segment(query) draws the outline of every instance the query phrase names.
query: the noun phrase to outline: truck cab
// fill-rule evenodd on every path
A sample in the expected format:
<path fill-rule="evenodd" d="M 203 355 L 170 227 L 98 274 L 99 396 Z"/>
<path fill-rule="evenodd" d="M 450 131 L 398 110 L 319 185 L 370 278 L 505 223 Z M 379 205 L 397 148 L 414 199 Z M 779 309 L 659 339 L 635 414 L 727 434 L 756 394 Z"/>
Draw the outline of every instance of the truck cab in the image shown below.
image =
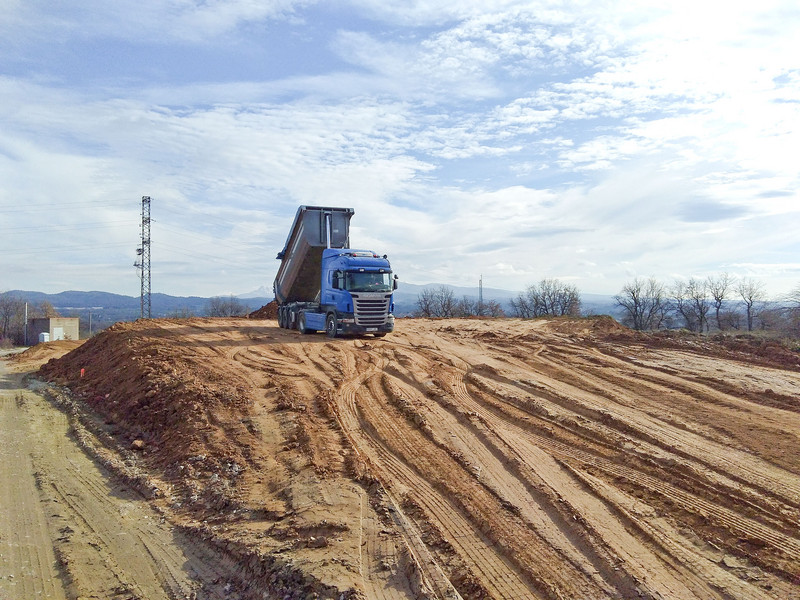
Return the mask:
<path fill-rule="evenodd" d="M 325 249 L 322 255 L 322 278 L 320 290 L 320 312 L 325 314 L 325 332 L 332 337 L 349 334 L 372 333 L 380 337 L 394 329 L 394 306 L 392 293 L 396 286 L 388 259 L 370 251 L 346 249 Z"/>

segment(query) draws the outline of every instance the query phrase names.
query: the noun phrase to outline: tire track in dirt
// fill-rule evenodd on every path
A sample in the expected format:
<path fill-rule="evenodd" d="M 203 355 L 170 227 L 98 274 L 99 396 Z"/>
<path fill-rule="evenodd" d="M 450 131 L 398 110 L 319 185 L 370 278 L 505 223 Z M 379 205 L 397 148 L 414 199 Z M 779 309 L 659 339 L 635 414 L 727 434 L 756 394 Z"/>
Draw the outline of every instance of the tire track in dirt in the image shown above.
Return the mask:
<path fill-rule="evenodd" d="M 32 556 L 38 557 L 36 569 L 31 563 L 18 575 L 13 568 L 5 573 L 17 576 L 4 579 L 15 584 L 8 590 L 0 583 L 0 596 L 11 599 L 92 597 L 113 599 L 134 597 L 173 600 L 201 590 L 214 588 L 212 581 L 228 571 L 215 565 L 221 557 L 202 554 L 202 547 L 171 528 L 138 494 L 117 483 L 82 450 L 68 434 L 71 425 L 66 415 L 39 395 L 21 389 L 16 391 L 16 414 L 11 422 L 4 420 L 0 429 L 0 449 L 10 449 L 5 438 L 10 432 L 20 438 L 13 461 L 4 464 L 13 469 L 13 475 L 2 472 L 3 490 L 12 489 L 11 501 L 3 504 L 1 520 L 12 518 L 10 527 L 25 539 L 29 564 Z M 27 481 L 32 485 L 17 486 Z"/>
<path fill-rule="evenodd" d="M 759 366 L 748 384 L 746 362 L 716 359 L 681 368 L 688 354 L 680 350 L 646 348 L 603 338 L 603 330 L 619 333 L 611 320 L 398 320 L 395 333 L 382 339 L 327 339 L 240 320 L 193 319 L 185 323 L 170 321 L 167 332 L 155 321 L 147 325 L 154 341 L 148 356 L 181 359 L 197 378 L 195 390 L 211 390 L 209 402 L 222 402 L 194 440 L 208 440 L 207 453 L 222 452 L 216 462 L 224 467 L 237 451 L 249 461 L 242 479 L 230 478 L 232 506 L 213 517 L 216 536 L 252 546 L 265 556 L 290 557 L 300 569 L 342 590 L 381 600 L 415 597 L 577 599 L 624 598 L 729 600 L 800 599 L 800 538 L 796 526 L 800 511 L 797 456 L 766 452 L 771 440 L 784 449 L 793 432 L 779 432 L 780 404 L 790 402 L 794 374 Z M 757 392 L 773 382 L 774 394 L 761 404 Z M 751 420 L 754 444 L 744 439 Z M 226 395 L 226 383 L 242 395 Z M 156 344 L 169 339 L 169 352 Z M 200 444 L 191 453 L 206 453 Z"/>
<path fill-rule="evenodd" d="M 719 519 L 721 523 L 739 533 L 752 536 L 758 539 L 768 540 L 773 547 L 786 549 L 790 557 L 784 565 L 789 567 L 796 558 L 797 540 L 792 536 L 783 535 L 769 528 L 740 517 L 737 513 L 723 508 L 715 515 L 716 504 L 696 499 L 692 494 L 678 493 L 679 506 L 709 514 Z M 535 445 L 545 448 L 551 454 L 576 465 L 601 465 L 612 478 L 628 477 L 646 489 L 655 489 L 666 498 L 671 498 L 676 492 L 675 488 L 663 485 L 655 479 L 637 475 L 635 471 L 620 468 L 608 460 L 604 460 L 583 452 L 577 452 L 565 445 L 552 442 L 546 438 L 530 436 Z M 469 350 L 465 361 L 461 364 L 450 362 L 460 367 L 461 385 L 454 385 L 462 391 L 459 395 L 465 406 L 469 406 L 473 396 L 480 397 L 478 388 L 469 393 L 463 382 L 463 375 L 479 360 L 471 358 Z M 505 411 L 494 411 L 501 416 L 496 424 L 501 424 L 507 420 L 521 423 L 535 415 L 518 415 L 512 419 Z M 496 406 L 506 401 L 505 396 L 495 402 Z M 485 361 L 486 357 L 481 353 L 480 361 Z M 473 408 L 479 408 L 473 402 Z M 785 575 L 792 576 L 790 571 Z"/>
<path fill-rule="evenodd" d="M 689 458 L 704 457 L 709 467 L 721 471 L 730 471 L 730 463 L 734 462 L 738 471 L 746 475 L 746 480 L 758 485 L 764 491 L 781 490 L 787 499 L 800 507 L 800 477 L 766 462 L 754 458 L 751 453 L 731 447 L 733 440 L 728 436 L 715 439 L 720 444 L 726 444 L 722 452 L 708 453 L 718 444 L 709 444 L 709 438 L 674 426 L 663 420 L 665 402 L 673 413 L 702 405 L 703 413 L 712 413 L 705 420 L 714 425 L 723 425 L 746 414 L 751 420 L 756 416 L 763 422 L 775 419 L 774 431 L 800 431 L 800 416 L 771 408 L 765 409 L 759 405 L 714 391 L 706 384 L 691 381 L 654 370 L 626 364 L 624 372 L 619 362 L 586 368 L 579 363 L 573 364 L 570 374 L 553 358 L 539 358 L 550 367 L 538 367 L 551 378 L 569 387 L 563 397 L 578 397 L 585 406 L 598 410 L 597 400 L 586 399 L 585 389 L 590 386 L 599 391 L 599 397 L 613 402 L 608 410 L 622 410 L 617 417 L 627 425 L 638 428 L 640 432 L 657 432 L 665 436 L 661 446 Z M 575 378 L 579 381 L 580 389 L 569 385 Z M 698 415 L 695 410 L 688 415 Z"/>
<path fill-rule="evenodd" d="M 525 571 L 533 561 L 543 565 L 564 564 L 563 571 L 576 570 L 573 581 L 585 578 L 592 580 L 609 595 L 611 589 L 634 591 L 635 583 L 617 567 L 612 567 L 612 559 L 597 536 L 578 526 L 573 512 L 564 509 L 564 499 L 551 492 L 542 479 L 538 477 L 494 431 L 486 427 L 473 416 L 432 390 L 429 384 L 414 385 L 408 375 L 384 384 L 387 388 L 402 387 L 402 391 L 391 390 L 390 397 L 413 398 L 420 404 L 419 412 L 414 413 L 414 420 L 424 413 L 425 423 L 435 423 L 436 429 L 429 432 L 434 444 L 446 451 L 500 502 L 501 507 L 522 519 L 533 534 L 532 544 L 545 543 L 555 551 L 555 555 L 542 553 L 530 560 L 521 560 L 520 570 Z M 602 592 L 595 590 L 582 592 L 588 597 Z M 391 369 L 387 369 L 384 379 L 396 373 Z M 425 402 L 426 395 L 435 398 L 435 402 Z M 558 587 L 564 587 L 564 582 L 555 582 Z M 417 365 L 425 360 L 420 355 Z M 427 394 L 423 394 L 420 387 L 426 390 Z"/>
<path fill-rule="evenodd" d="M 762 496 L 773 496 L 786 506 L 797 506 L 798 477 L 749 454 L 730 447 L 730 438 L 725 446 L 718 436 L 712 440 L 664 419 L 664 404 L 649 408 L 651 396 L 675 398 L 676 381 L 672 386 L 663 385 L 657 390 L 650 388 L 642 393 L 641 381 L 649 378 L 638 371 L 624 377 L 601 374 L 594 364 L 588 374 L 581 364 L 571 365 L 569 373 L 552 359 L 540 359 L 523 363 L 537 373 L 537 381 L 515 382 L 499 375 L 489 374 L 495 381 L 505 385 L 512 385 L 526 396 L 555 403 L 570 413 L 577 414 L 582 421 L 590 423 L 594 431 L 600 428 L 625 437 L 626 441 L 641 446 L 654 445 L 666 453 L 663 457 L 667 462 L 693 463 L 697 472 L 714 471 L 732 489 L 743 486 L 751 488 L 742 492 L 751 498 Z M 626 398 L 629 389 L 640 390 L 635 396 Z M 658 458 L 659 452 L 645 447 L 646 452 Z M 607 365 L 607 371 L 615 372 L 620 365 Z M 587 394 L 586 389 L 599 390 L 595 395 Z M 516 406 L 525 409 L 522 402 L 516 402 Z M 737 467 L 734 473 L 731 469 L 732 462 Z"/>
<path fill-rule="evenodd" d="M 495 413 L 473 398 L 464 382 L 463 373 L 454 373 L 451 383 L 455 397 L 464 408 L 476 414 L 482 422 L 509 446 L 516 459 L 529 465 L 560 499 L 569 506 L 575 518 L 586 524 L 587 530 L 601 538 L 610 556 L 621 557 L 618 563 L 610 563 L 604 566 L 606 570 L 624 569 L 631 580 L 639 586 L 638 593 L 645 589 L 656 598 L 689 598 L 695 595 L 680 577 L 676 577 L 666 570 L 658 552 L 625 529 L 613 526 L 617 520 L 607 506 L 591 495 L 585 494 L 569 472 L 564 472 L 558 459 L 570 455 L 566 446 L 553 444 L 545 438 L 528 434 L 527 430 L 517 426 L 510 420 L 496 418 Z"/>
<path fill-rule="evenodd" d="M 379 365 L 373 365 L 370 369 L 347 380 L 339 386 L 335 401 L 334 411 L 338 421 L 353 450 L 371 474 L 381 482 L 391 502 L 391 511 L 396 515 L 394 520 L 420 573 L 421 583 L 420 587 L 430 589 L 438 599 L 461 598 L 454 589 L 422 541 L 419 531 L 413 526 L 403 512 L 399 502 L 393 495 L 390 487 L 385 484 L 389 479 L 385 474 L 382 478 L 378 461 L 374 460 L 367 441 L 362 436 L 362 431 L 356 403 L 356 392 L 365 380 L 379 371 Z M 355 372 L 355 357 L 351 354 L 345 354 L 343 368 L 351 373 Z"/>
<path fill-rule="evenodd" d="M 487 407 L 476 399 L 478 393 L 470 393 L 462 377 L 452 383 L 456 395 L 464 405 L 470 407 L 486 419 L 496 431 L 502 431 L 511 444 L 512 436 L 523 441 L 523 445 L 518 446 L 520 454 L 524 456 L 530 451 L 525 446 L 529 444 L 546 451 L 548 455 L 565 462 L 579 471 L 592 467 L 604 472 L 613 479 L 626 480 L 644 489 L 655 491 L 663 498 L 690 512 L 712 520 L 730 529 L 738 536 L 744 536 L 766 541 L 780 554 L 785 555 L 785 569 L 793 564 L 800 564 L 800 540 L 742 517 L 736 512 L 705 500 L 648 475 L 615 463 L 605 458 L 591 454 L 558 441 L 534 433 L 516 425 L 505 418 L 497 418 L 498 408 L 494 406 Z M 776 568 L 781 568 L 780 564 L 771 564 Z M 785 575 L 794 575 L 790 570 Z"/>
<path fill-rule="evenodd" d="M 584 436 L 586 440 L 614 450 L 615 456 L 619 454 L 614 446 L 625 445 L 634 446 L 637 454 L 656 460 L 689 490 L 702 486 L 708 493 L 735 497 L 753 510 L 754 516 L 766 524 L 787 531 L 794 531 L 794 521 L 800 514 L 792 492 L 794 479 L 791 475 L 757 458 L 722 446 L 718 451 L 719 442 L 703 438 L 692 432 L 679 429 L 652 416 L 627 418 L 607 404 L 590 406 L 580 403 L 581 391 L 573 389 L 571 394 L 548 387 L 547 398 L 572 409 L 558 413 L 562 415 L 579 414 L 584 422 L 589 423 L 586 417 L 594 417 L 590 427 L 576 420 L 566 428 L 563 419 L 546 418 L 551 427 L 567 429 Z M 514 395 L 521 392 L 525 397 L 537 393 L 537 401 L 541 401 L 544 385 L 539 381 L 535 386 L 528 383 L 512 382 L 498 373 L 489 375 L 486 383 L 483 376 L 471 371 L 468 378 L 482 389 L 494 387 L 496 397 L 526 413 L 530 412 L 529 402 Z M 731 464 L 740 467 L 737 474 L 730 473 Z M 768 498 L 775 498 L 775 503 L 768 503 Z M 616 438 L 617 442 L 611 445 L 608 441 Z M 552 405 L 547 412 L 554 412 Z"/>
<path fill-rule="evenodd" d="M 57 600 L 66 598 L 65 590 L 59 576 L 44 507 L 38 502 L 39 494 L 34 476 L 35 471 L 30 454 L 28 437 L 29 421 L 22 407 L 25 400 L 21 393 L 10 386 L 8 390 L 0 390 L 0 469 L 2 473 L 0 489 L 0 570 L 0 598 L 26 600 L 30 598 L 49 597 Z"/>
<path fill-rule="evenodd" d="M 554 589 L 572 589 L 571 596 L 578 598 L 590 598 L 609 592 L 589 583 L 591 577 L 581 571 L 575 572 L 573 563 L 561 556 L 554 546 L 544 542 L 532 529 L 517 529 L 516 539 L 505 538 L 510 547 L 500 557 L 486 552 L 487 546 L 501 547 L 482 532 L 497 529 L 504 530 L 508 526 L 497 517 L 505 512 L 499 500 L 483 494 L 480 485 L 463 495 L 456 485 L 440 475 L 453 469 L 460 470 L 457 464 L 450 464 L 450 456 L 436 459 L 437 448 L 419 436 L 402 415 L 394 415 L 391 404 L 376 377 L 362 375 L 359 380 L 373 383 L 367 392 L 362 384 L 345 387 L 345 396 L 350 406 L 354 405 L 355 390 L 359 389 L 357 408 L 360 430 L 370 433 L 373 444 L 379 448 L 380 464 L 388 470 L 393 479 L 404 483 L 407 492 L 444 531 L 450 532 L 448 539 L 475 572 L 494 597 L 523 597 L 538 588 L 543 597 L 549 597 Z M 427 480 L 424 473 L 438 474 L 435 489 Z M 528 582 L 518 579 L 517 572 L 528 572 L 531 578 Z M 509 556 L 514 558 L 514 568 L 508 566 Z M 551 564 L 562 564 L 558 571 L 551 568 Z M 442 486 L 447 490 L 447 496 L 437 489 Z M 382 366 L 372 371 L 385 371 L 387 367 Z M 460 516 L 461 522 L 454 521 L 452 515 Z M 449 498 L 460 498 L 455 505 Z M 509 582 L 499 588 L 497 582 Z M 514 520 L 514 516 L 509 513 L 507 519 Z M 418 463 L 423 456 L 427 462 Z"/>

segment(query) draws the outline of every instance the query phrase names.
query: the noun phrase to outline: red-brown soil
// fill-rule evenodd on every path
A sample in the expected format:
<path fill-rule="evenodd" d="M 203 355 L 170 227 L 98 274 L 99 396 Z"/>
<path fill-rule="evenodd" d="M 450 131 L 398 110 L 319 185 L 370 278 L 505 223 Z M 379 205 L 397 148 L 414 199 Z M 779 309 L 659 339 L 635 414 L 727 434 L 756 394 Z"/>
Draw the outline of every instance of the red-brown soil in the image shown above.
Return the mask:
<path fill-rule="evenodd" d="M 332 339 L 285 330 L 251 315 L 248 319 L 145 320 L 116 325 L 40 369 L 42 376 L 71 388 L 76 405 L 107 447 L 147 476 L 144 487 L 165 516 L 231 555 L 239 598 L 257 598 L 293 589 L 294 597 L 395 599 L 406 598 L 597 598 L 714 599 L 800 598 L 800 371 L 791 352 L 699 337 L 636 335 L 607 318 L 538 320 L 398 320 L 396 331 L 383 339 Z"/>
<path fill-rule="evenodd" d="M 272 301 L 259 309 L 248 314 L 248 318 L 253 319 L 276 319 L 278 314 L 278 305 L 276 301 Z"/>

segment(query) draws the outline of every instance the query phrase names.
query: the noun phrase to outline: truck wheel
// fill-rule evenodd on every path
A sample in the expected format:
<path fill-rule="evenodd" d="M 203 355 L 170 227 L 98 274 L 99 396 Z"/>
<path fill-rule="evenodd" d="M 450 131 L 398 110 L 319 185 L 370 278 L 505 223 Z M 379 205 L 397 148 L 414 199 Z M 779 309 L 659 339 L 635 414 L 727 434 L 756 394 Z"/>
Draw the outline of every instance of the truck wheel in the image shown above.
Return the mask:
<path fill-rule="evenodd" d="M 331 313 L 327 315 L 326 324 L 326 333 L 329 338 L 337 338 L 337 326 L 338 328 L 337 320 L 335 314 Z"/>
<path fill-rule="evenodd" d="M 278 309 L 277 321 L 280 328 L 284 328 L 284 312 L 282 308 Z"/>
<path fill-rule="evenodd" d="M 306 328 L 306 321 L 304 313 L 298 313 L 297 322 L 297 328 L 301 334 L 308 334 L 312 331 Z"/>

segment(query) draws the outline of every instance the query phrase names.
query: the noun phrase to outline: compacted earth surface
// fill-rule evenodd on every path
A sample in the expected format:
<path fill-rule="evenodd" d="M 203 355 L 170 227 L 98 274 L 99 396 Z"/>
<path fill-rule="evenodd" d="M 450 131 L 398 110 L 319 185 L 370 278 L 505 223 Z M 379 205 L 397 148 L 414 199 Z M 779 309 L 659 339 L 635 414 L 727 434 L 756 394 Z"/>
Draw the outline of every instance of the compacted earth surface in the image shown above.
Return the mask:
<path fill-rule="evenodd" d="M 586 319 L 398 320 L 395 332 L 383 338 L 335 339 L 280 329 L 272 319 L 144 320 L 116 325 L 80 345 L 59 349 L 23 386 L 22 375 L 48 358 L 46 344 L 5 360 L 0 402 L 0 499 L 0 598 L 61 598 L 404 599 L 408 598 L 519 599 L 800 599 L 800 355 L 750 339 L 636 334 L 603 317 Z"/>

